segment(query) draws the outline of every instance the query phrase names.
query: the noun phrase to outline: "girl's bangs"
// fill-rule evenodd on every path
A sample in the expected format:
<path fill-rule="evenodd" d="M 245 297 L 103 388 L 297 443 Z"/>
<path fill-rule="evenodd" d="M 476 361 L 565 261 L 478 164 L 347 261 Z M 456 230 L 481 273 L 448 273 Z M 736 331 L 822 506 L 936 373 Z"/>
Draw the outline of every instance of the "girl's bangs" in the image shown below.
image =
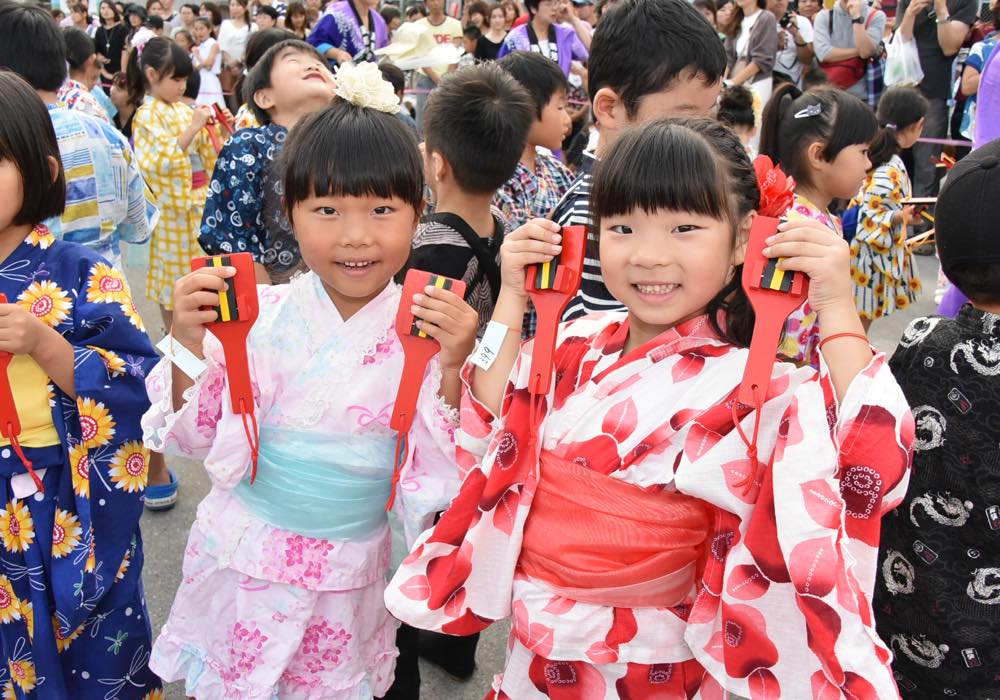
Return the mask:
<path fill-rule="evenodd" d="M 591 203 L 592 217 L 595 222 L 607 217 L 625 214 L 636 209 L 649 213 L 665 210 L 688 212 L 725 220 L 730 216 L 728 199 L 725 194 L 725 177 L 716 156 L 704 137 L 687 127 L 661 120 L 634 128 L 620 138 L 606 159 L 599 162 L 595 170 Z M 683 177 L 667 177 L 667 171 L 683 173 Z"/>

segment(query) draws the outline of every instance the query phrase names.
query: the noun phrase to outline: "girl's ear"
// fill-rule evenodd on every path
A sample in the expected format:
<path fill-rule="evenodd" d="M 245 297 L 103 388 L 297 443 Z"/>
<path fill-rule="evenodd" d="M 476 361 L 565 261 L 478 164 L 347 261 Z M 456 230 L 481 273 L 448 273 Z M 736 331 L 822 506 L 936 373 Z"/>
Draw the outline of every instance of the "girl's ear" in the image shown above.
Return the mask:
<path fill-rule="evenodd" d="M 159 76 L 156 70 L 152 66 L 148 66 L 142 70 L 148 85 L 152 85 L 158 82 Z"/>
<path fill-rule="evenodd" d="M 829 163 L 823 156 L 825 148 L 825 144 L 819 141 L 814 141 L 808 145 L 806 149 L 805 160 L 811 170 L 819 170 L 825 165 Z"/>
<path fill-rule="evenodd" d="M 737 240 L 733 252 L 732 262 L 733 266 L 738 266 L 744 263 L 750 232 L 755 218 L 757 214 L 756 210 L 751 210 L 740 222 L 737 232 Z"/>
<path fill-rule="evenodd" d="M 47 159 L 49 165 L 51 182 L 55 183 L 60 173 L 61 168 L 61 164 L 59 160 L 52 156 L 48 156 Z"/>

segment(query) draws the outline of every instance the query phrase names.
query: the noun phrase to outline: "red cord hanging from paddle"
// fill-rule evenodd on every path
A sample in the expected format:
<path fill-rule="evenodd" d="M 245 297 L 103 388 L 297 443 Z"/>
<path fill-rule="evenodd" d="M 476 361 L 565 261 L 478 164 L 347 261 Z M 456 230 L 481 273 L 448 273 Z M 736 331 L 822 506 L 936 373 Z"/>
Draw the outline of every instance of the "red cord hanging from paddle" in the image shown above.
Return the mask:
<path fill-rule="evenodd" d="M 224 352 L 233 413 L 241 416 L 251 455 L 252 467 L 250 484 L 256 479 L 259 449 L 259 432 L 255 416 L 255 409 L 247 351 L 247 339 L 251 329 L 258 316 L 259 304 L 253 258 L 249 252 L 228 255 L 194 258 L 191 262 L 192 271 L 206 267 L 236 267 L 236 274 L 226 280 L 228 288 L 218 294 L 219 304 L 214 307 L 218 315 L 218 321 L 205 324 L 205 328 L 219 340 Z"/>
<path fill-rule="evenodd" d="M 14 355 L 8 352 L 0 352 L 0 434 L 10 442 L 11 447 L 23 464 L 39 492 L 44 493 L 43 483 L 33 468 L 33 463 L 26 457 L 19 440 L 21 426 L 8 374 L 9 367 Z M 8 303 L 6 295 L 0 293 L 0 303 Z"/>
<path fill-rule="evenodd" d="M 411 309 L 414 295 L 422 292 L 429 286 L 446 289 L 463 298 L 466 290 L 465 282 L 411 268 L 407 273 L 401 294 L 401 299 L 395 322 L 395 329 L 404 350 L 404 365 L 389 425 L 397 434 L 390 496 L 385 509 L 390 510 L 393 506 L 400 476 L 408 452 L 407 437 L 413 422 L 418 398 L 428 363 L 440 350 L 440 345 L 417 326 Z"/>
<path fill-rule="evenodd" d="M 737 396 L 738 403 L 755 408 L 753 436 L 748 439 L 739 421 L 736 401 L 732 405 L 732 417 L 738 433 L 746 444 L 750 467 L 747 477 L 737 484 L 749 491 L 756 480 L 759 464 L 757 453 L 757 442 L 761 410 L 766 397 L 783 329 L 789 315 L 807 300 L 809 278 L 801 273 L 778 269 L 778 258 L 768 258 L 763 255 L 766 239 L 775 233 L 782 217 L 790 207 L 794 199 L 794 180 L 788 177 L 765 156 L 760 156 L 753 162 L 761 192 L 760 206 L 749 235 L 742 274 L 742 285 L 755 313 L 755 322 L 746 369 Z"/>

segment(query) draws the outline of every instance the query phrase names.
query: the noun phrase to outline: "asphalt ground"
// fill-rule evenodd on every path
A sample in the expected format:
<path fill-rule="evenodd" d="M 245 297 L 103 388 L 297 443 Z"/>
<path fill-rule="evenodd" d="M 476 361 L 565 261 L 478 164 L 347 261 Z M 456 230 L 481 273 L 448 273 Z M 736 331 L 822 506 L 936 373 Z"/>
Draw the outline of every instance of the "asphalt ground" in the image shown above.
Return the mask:
<path fill-rule="evenodd" d="M 146 512 L 142 521 L 145 556 L 144 580 L 150 616 L 156 633 L 165 621 L 181 578 L 181 567 L 188 531 L 195 517 L 197 505 L 209 490 L 209 480 L 200 463 L 168 456 L 168 465 L 178 476 L 181 482 L 179 503 L 174 509 L 165 513 Z M 508 627 L 507 623 L 497 623 L 481 635 L 477 656 L 477 670 L 473 678 L 465 682 L 456 681 L 435 666 L 421 661 L 421 700 L 481 700 L 488 689 L 493 675 L 501 669 L 505 655 Z M 934 312 L 933 294 L 938 266 L 936 258 L 928 256 L 915 256 L 925 288 L 918 301 L 905 311 L 876 322 L 872 327 L 871 338 L 879 349 L 891 353 L 907 324 L 914 318 Z M 143 319 L 154 342 L 158 342 L 165 332 L 156 306 L 144 298 L 145 270 L 138 261 L 134 250 L 126 256 L 127 273 Z M 166 699 L 171 700 L 184 699 L 183 684 L 175 683 L 166 687 Z"/>

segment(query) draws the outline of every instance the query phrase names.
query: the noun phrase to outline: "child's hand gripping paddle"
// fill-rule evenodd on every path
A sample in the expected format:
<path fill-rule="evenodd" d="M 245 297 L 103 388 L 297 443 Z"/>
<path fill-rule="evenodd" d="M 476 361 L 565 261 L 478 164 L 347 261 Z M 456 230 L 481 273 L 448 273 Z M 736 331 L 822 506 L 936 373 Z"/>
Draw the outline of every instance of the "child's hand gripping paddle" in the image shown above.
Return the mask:
<path fill-rule="evenodd" d="M 758 435 L 760 413 L 770 382 L 782 331 L 789 315 L 807 300 L 809 280 L 803 273 L 778 269 L 779 258 L 767 258 L 763 253 L 767 239 L 777 231 L 780 219 L 789 208 L 794 198 L 794 181 L 787 177 L 765 156 L 759 156 L 754 163 L 761 194 L 760 206 L 749 235 L 742 272 L 742 286 L 755 312 L 755 322 L 747 364 L 737 396 L 738 403 L 756 408 L 753 438 L 748 440 L 738 420 L 736 402 L 731 406 L 736 429 L 747 445 L 751 468 L 747 478 L 735 485 L 750 488 L 755 481 L 758 465 L 756 444 Z"/>
<path fill-rule="evenodd" d="M 12 353 L 0 351 L 0 434 L 10 442 L 11 446 L 24 465 L 39 492 L 44 493 L 44 488 L 41 480 L 33 469 L 33 464 L 25 455 L 19 441 L 21 427 L 18 414 L 9 379 L 8 368 L 13 359 Z M 8 303 L 6 295 L 0 292 L 0 304 Z"/>
<path fill-rule="evenodd" d="M 254 413 L 254 403 L 247 351 L 247 338 L 259 312 L 259 306 L 253 258 L 250 253 L 193 258 L 191 262 L 192 271 L 206 267 L 236 267 L 236 275 L 227 279 L 227 289 L 218 293 L 219 303 L 215 308 L 219 319 L 204 325 L 220 342 L 224 352 L 233 414 L 241 414 L 252 458 L 251 485 L 256 478 L 259 447 L 258 429 Z"/>
<path fill-rule="evenodd" d="M 562 252 L 550 262 L 531 266 L 526 271 L 526 287 L 536 311 L 538 319 L 533 347 L 530 379 L 528 388 L 530 395 L 545 396 L 551 387 L 553 371 L 553 359 L 559 323 L 563 312 L 570 301 L 576 294 L 580 285 L 587 234 L 585 226 L 568 226 L 562 228 Z"/>
<path fill-rule="evenodd" d="M 407 451 L 407 436 L 413 423 L 418 398 L 426 368 L 432 357 L 440 351 L 440 344 L 417 327 L 415 318 L 411 310 L 414 295 L 422 292 L 428 286 L 443 288 L 461 297 L 465 296 L 466 284 L 460 281 L 419 270 L 412 269 L 407 272 L 402 290 L 400 303 L 395 322 L 395 329 L 404 350 L 404 365 L 389 427 L 398 432 L 397 436 L 391 493 L 385 509 L 392 509 L 402 466 L 405 462 Z"/>

